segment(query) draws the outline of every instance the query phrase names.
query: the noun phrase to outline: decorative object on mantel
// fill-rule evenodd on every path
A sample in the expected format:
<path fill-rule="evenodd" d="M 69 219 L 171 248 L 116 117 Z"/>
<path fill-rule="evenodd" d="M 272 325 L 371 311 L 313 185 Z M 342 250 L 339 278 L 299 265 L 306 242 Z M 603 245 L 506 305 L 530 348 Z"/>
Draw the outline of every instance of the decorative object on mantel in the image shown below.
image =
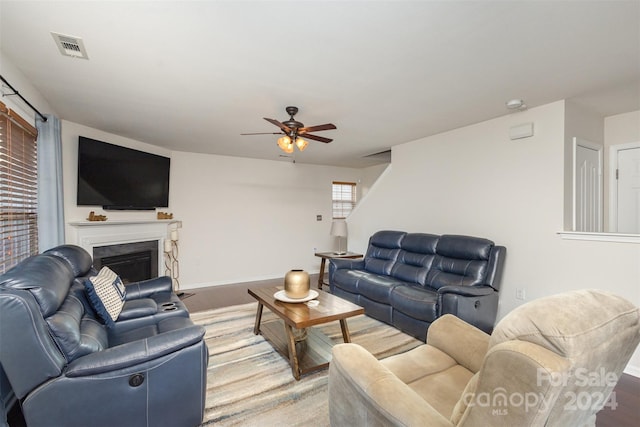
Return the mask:
<path fill-rule="evenodd" d="M 95 214 L 95 212 L 93 211 L 91 211 L 87 219 L 89 221 L 106 221 L 107 219 L 107 217 L 108 216 Z"/>
<path fill-rule="evenodd" d="M 178 248 L 178 233 L 177 228 L 170 230 L 169 237 L 164 240 L 165 268 L 165 275 L 171 277 L 174 291 L 179 298 L 185 293 L 180 292 L 179 273 Z"/>
<path fill-rule="evenodd" d="M 173 219 L 173 213 L 163 212 L 159 212 L 161 211 L 157 212 L 157 218 L 158 220 L 169 219 Z"/>

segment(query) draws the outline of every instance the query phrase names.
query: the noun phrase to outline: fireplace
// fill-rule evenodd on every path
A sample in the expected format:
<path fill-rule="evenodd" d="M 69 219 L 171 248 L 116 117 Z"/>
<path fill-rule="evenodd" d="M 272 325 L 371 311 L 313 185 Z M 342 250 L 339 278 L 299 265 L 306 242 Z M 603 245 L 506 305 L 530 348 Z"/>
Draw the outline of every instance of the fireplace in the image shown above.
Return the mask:
<path fill-rule="evenodd" d="M 139 272 L 134 276 L 136 280 L 142 278 L 154 278 L 163 273 L 165 268 L 162 250 L 167 239 L 169 225 L 176 223 L 177 228 L 181 226 L 181 222 L 172 220 L 153 220 L 88 221 L 81 221 L 69 222 L 70 226 L 68 240 L 85 249 L 94 259 L 94 266 L 99 268 L 103 265 L 100 258 L 133 254 L 140 252 L 151 251 L 150 273 Z M 133 264 L 138 263 L 142 260 L 137 259 Z M 144 247 L 141 250 L 139 245 L 143 243 Z M 132 268 L 139 269 L 135 264 Z M 117 259 L 119 265 L 121 260 Z"/>
<path fill-rule="evenodd" d="M 98 270 L 104 266 L 108 267 L 116 273 L 122 280 L 125 284 L 158 277 L 158 240 L 147 241 L 99 246 L 93 247 L 93 265 Z"/>

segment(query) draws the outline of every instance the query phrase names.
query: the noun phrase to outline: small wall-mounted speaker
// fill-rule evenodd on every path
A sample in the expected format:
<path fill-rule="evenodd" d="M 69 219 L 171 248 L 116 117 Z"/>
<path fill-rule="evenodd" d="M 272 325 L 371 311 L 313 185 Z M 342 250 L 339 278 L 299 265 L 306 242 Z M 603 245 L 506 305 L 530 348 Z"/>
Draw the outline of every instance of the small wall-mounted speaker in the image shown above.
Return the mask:
<path fill-rule="evenodd" d="M 509 136 L 511 140 L 526 138 L 530 137 L 534 135 L 533 123 L 532 122 L 526 123 L 514 126 L 509 129 Z"/>

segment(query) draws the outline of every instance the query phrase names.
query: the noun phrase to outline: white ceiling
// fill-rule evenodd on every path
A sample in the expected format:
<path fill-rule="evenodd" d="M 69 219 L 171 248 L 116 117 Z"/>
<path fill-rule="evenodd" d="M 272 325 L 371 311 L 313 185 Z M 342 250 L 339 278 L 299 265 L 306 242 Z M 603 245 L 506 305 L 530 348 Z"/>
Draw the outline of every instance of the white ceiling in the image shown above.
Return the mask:
<path fill-rule="evenodd" d="M 282 121 L 288 119 L 284 109 L 289 104 L 301 108 L 296 118 L 308 126 L 334 122 L 338 129 L 316 133 L 334 140 L 330 145 L 312 141 L 303 153 L 296 152 L 296 162 L 356 167 L 367 166 L 378 162 L 364 157 L 395 145 L 506 114 L 505 101 L 521 97 L 531 107 L 570 97 L 605 116 L 640 109 L 640 1 L 166 1 L 144 2 L 86 1 L 0 1 L 0 47 L 13 64 L 34 84 L 60 118 L 174 150 L 280 160 L 275 135 L 239 136 L 245 132 L 277 132 L 277 128 L 261 118 L 266 117 Z M 60 55 L 50 31 L 83 38 L 89 61 Z"/>

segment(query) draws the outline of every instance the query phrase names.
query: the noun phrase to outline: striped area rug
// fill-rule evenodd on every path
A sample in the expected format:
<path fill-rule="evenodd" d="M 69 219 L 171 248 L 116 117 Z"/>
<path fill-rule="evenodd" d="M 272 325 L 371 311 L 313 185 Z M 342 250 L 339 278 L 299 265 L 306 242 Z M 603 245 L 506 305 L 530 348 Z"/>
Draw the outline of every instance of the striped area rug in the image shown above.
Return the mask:
<path fill-rule="evenodd" d="M 210 353 L 205 410 L 203 426 L 329 426 L 327 383 L 328 378 L 326 369 L 302 376 L 300 382 L 294 379 L 288 362 L 260 335 L 254 335 L 253 331 L 257 302 L 218 309 L 192 313 L 191 317 L 194 322 L 207 328 L 205 337 Z M 418 340 L 374 319 L 361 315 L 347 320 L 352 342 L 360 344 L 379 359 L 409 350 L 420 344 Z M 335 321 L 318 327 L 336 343 L 343 342 L 339 322 Z M 262 322 L 277 318 L 265 307 Z"/>

